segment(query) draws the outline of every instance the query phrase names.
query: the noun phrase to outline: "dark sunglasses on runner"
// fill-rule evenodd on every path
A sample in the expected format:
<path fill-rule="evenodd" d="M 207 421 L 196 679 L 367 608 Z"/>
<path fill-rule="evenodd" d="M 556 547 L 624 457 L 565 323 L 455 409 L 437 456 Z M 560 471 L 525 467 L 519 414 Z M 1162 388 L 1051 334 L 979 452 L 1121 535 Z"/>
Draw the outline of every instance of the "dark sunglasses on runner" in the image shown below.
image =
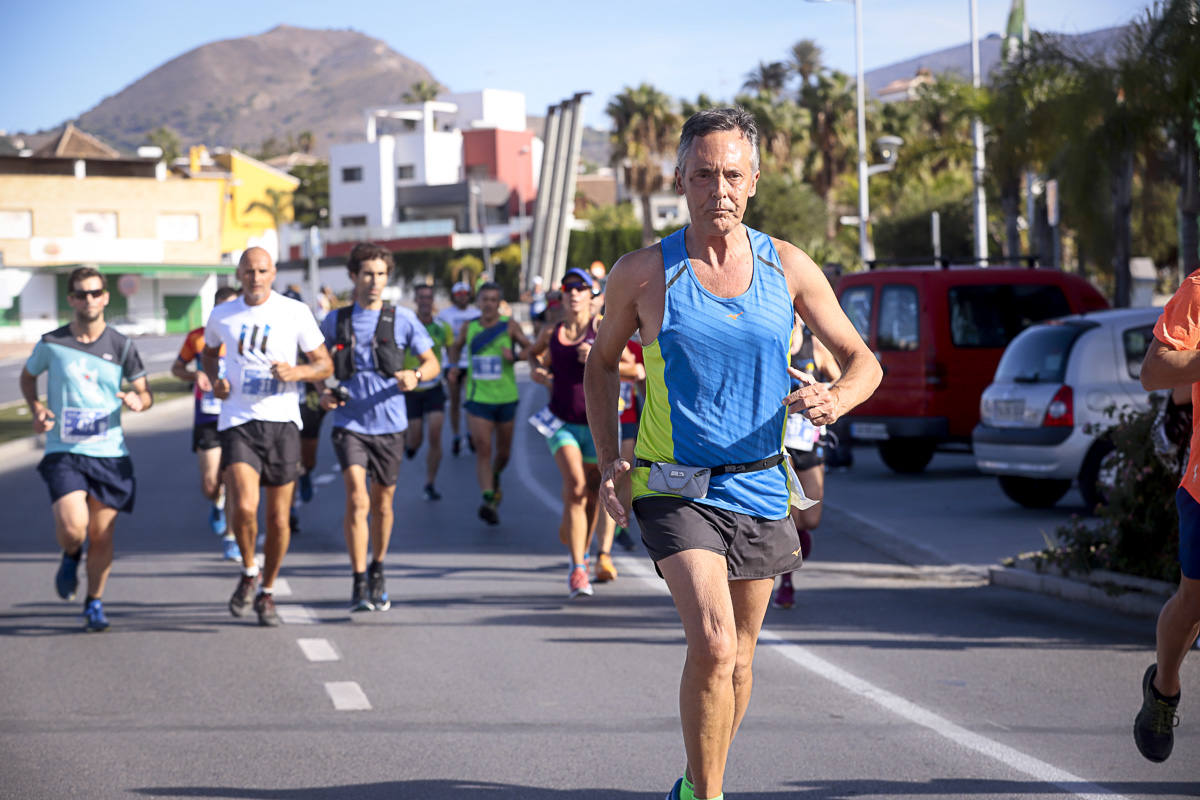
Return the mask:
<path fill-rule="evenodd" d="M 85 300 L 89 298 L 98 298 L 106 293 L 107 289 L 84 290 L 75 290 L 70 293 L 73 298 L 79 300 Z"/>
<path fill-rule="evenodd" d="M 571 291 L 585 291 L 590 292 L 591 288 L 586 283 L 580 282 L 570 282 L 566 283 L 563 283 L 561 287 L 564 292 Z"/>

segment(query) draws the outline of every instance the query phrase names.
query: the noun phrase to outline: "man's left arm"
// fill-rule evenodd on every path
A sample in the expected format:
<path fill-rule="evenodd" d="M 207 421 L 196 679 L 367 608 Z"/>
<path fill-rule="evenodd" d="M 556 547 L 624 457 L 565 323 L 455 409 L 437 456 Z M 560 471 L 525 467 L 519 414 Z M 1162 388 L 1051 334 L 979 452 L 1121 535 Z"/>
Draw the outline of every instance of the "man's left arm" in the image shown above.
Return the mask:
<path fill-rule="evenodd" d="M 796 411 L 803 413 L 816 425 L 831 424 L 870 397 L 881 381 L 882 370 L 878 362 L 841 308 L 829 282 L 820 269 L 803 251 L 787 242 L 775 241 L 793 298 L 793 306 L 816 337 L 830 350 L 842 371 L 841 376 L 828 387 L 811 381 L 811 376 L 789 367 L 789 372 L 805 384 L 782 400 Z"/>

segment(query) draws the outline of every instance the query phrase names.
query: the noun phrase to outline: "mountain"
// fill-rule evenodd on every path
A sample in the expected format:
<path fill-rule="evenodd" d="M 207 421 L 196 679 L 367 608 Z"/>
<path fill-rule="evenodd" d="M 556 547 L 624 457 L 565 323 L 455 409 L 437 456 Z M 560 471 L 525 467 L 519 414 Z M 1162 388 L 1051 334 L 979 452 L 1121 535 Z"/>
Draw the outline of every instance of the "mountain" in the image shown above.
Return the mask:
<path fill-rule="evenodd" d="M 164 125 L 177 131 L 183 143 L 256 148 L 269 137 L 283 139 L 306 130 L 314 134 L 314 151 L 324 156 L 332 143 L 363 138 L 363 108 L 402 103 L 402 96 L 416 80 L 434 81 L 426 67 L 390 49 L 384 42 L 351 30 L 315 30 L 283 25 L 259 35 L 213 42 L 196 48 L 164 64 L 80 116 L 75 125 L 123 149 L 132 150 L 145 143 L 147 134 Z"/>

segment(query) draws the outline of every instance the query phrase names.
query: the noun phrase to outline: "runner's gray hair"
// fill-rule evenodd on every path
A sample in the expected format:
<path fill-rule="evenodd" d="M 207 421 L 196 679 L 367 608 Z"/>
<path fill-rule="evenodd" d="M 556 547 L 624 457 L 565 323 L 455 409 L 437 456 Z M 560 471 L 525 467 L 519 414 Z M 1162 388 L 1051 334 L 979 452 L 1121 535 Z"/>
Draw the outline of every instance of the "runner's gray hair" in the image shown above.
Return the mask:
<path fill-rule="evenodd" d="M 752 168 L 756 173 L 759 169 L 758 131 L 753 115 L 741 107 L 727 107 L 707 109 L 697 112 L 688 119 L 683 126 L 677 151 L 676 168 L 682 175 L 684 163 L 695 138 L 714 132 L 736 130 L 740 132 L 750 145 L 751 151 Z"/>

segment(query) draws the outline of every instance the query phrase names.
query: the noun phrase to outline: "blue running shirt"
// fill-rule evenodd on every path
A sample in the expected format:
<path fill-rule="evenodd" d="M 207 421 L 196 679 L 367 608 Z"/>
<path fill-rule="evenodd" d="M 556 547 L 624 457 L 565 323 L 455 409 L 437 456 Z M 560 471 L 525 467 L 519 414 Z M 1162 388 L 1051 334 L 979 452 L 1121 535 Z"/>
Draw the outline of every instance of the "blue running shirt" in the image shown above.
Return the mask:
<path fill-rule="evenodd" d="M 788 370 L 794 314 L 790 292 L 775 248 L 767 235 L 746 227 L 754 258 L 754 272 L 749 288 L 738 297 L 723 298 L 706 291 L 693 271 L 684 246 L 685 227 L 661 241 L 667 287 L 661 331 L 653 344 L 643 346 L 647 391 L 635 452 L 640 459 L 703 467 L 751 462 L 782 452 L 786 413 L 782 400 L 792 389 Z M 782 464 L 764 471 L 713 476 L 706 497 L 695 502 L 767 519 L 782 519 L 790 512 L 786 467 Z M 633 498 L 655 494 L 647 488 L 648 468 L 633 469 Z"/>
<path fill-rule="evenodd" d="M 131 382 L 146 375 L 146 370 L 131 340 L 108 325 L 94 342 L 78 342 L 67 325 L 44 335 L 35 346 L 24 367 L 34 377 L 48 371 L 47 403 L 54 416 L 54 425 L 46 435 L 46 453 L 68 452 L 95 457 L 118 457 L 128 455 L 120 420 L 123 403 L 116 395 L 121 389 L 123 379 Z"/>

